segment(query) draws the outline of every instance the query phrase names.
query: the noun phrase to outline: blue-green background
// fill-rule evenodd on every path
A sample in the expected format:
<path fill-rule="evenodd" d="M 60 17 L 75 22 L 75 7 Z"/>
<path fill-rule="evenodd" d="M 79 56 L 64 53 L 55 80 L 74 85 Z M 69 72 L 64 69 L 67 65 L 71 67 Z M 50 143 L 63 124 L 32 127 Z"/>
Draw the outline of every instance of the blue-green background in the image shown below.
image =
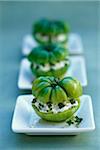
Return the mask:
<path fill-rule="evenodd" d="M 99 150 L 100 146 L 100 90 L 99 92 L 100 86 L 100 78 L 99 80 L 100 70 L 99 58 L 100 54 L 99 50 L 100 46 L 99 44 L 100 38 L 99 39 L 100 32 L 99 11 L 100 7 L 99 2 L 88 2 L 82 1 L 84 2 L 0 2 L 0 149 L 9 150 L 21 150 L 19 149 L 29 150 L 33 149 L 48 150 L 50 149 L 55 150 L 65 149 L 78 150 L 93 150 L 98 148 Z M 21 58 L 22 58 L 21 49 L 22 39 L 24 35 L 31 32 L 31 26 L 32 22 L 42 17 L 54 18 L 67 20 L 71 26 L 72 32 L 78 32 L 81 36 L 83 41 L 84 49 L 84 53 L 86 60 L 87 71 L 88 81 L 88 86 L 84 89 L 84 93 L 90 94 L 92 96 L 95 119 L 96 125 L 96 130 L 90 133 L 84 133 L 77 136 L 27 136 L 23 134 L 16 134 L 12 132 L 11 127 L 11 122 L 17 96 L 22 93 L 17 87 L 18 76 Z"/>

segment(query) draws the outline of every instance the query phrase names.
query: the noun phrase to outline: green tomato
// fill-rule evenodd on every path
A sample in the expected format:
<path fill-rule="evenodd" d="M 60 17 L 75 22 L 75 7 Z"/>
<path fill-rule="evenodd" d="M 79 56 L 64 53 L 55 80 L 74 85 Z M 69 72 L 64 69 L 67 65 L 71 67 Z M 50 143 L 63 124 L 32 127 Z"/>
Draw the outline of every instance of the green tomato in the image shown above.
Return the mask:
<path fill-rule="evenodd" d="M 46 88 L 51 84 L 49 83 L 44 81 L 37 84 L 38 85 L 34 84 L 36 85 L 32 84 L 35 86 L 32 86 L 32 90 L 35 97 L 38 97 L 38 95 L 41 91 L 42 89 Z"/>
<path fill-rule="evenodd" d="M 27 57 L 30 62 L 32 63 L 34 62 L 38 64 L 43 64 L 50 63 L 54 64 L 58 62 L 59 61 L 64 60 L 67 56 L 68 58 L 68 53 L 66 48 L 62 47 L 61 45 L 55 44 L 50 44 L 52 45 L 42 46 L 38 46 L 34 48 L 33 49 Z"/>
<path fill-rule="evenodd" d="M 66 42 L 68 38 L 68 34 L 70 30 L 69 26 L 66 22 L 57 20 L 53 20 L 44 19 L 37 21 L 33 26 L 32 30 L 32 34 L 36 41 L 41 44 L 45 45 L 48 44 L 55 43 L 59 44 L 58 43 L 62 44 Z M 57 37 L 60 35 L 64 35 L 66 37 L 62 40 L 59 40 Z"/>
<path fill-rule="evenodd" d="M 59 84 L 65 89 L 69 97 L 76 98 L 82 95 L 82 87 L 79 81 L 71 77 L 67 77 L 65 78 L 62 80 L 61 80 Z"/>
<path fill-rule="evenodd" d="M 82 89 L 81 85 L 79 81 L 71 77 L 67 77 L 63 79 L 59 80 L 59 79 L 52 77 L 48 77 L 49 76 L 45 77 L 40 77 L 35 80 L 34 81 L 32 87 L 32 94 L 36 97 L 37 101 L 41 102 L 42 103 L 47 104 L 49 102 L 53 104 L 54 105 L 58 105 L 58 104 L 66 102 L 66 103 L 70 103 L 70 97 L 74 99 L 74 100 L 78 102 L 78 105 L 76 105 L 72 107 L 67 110 L 65 110 L 61 112 L 56 113 L 50 112 L 40 112 L 42 111 L 33 104 L 32 105 L 37 114 L 42 118 L 46 120 L 53 121 L 63 121 L 70 118 L 78 109 L 80 105 L 80 101 L 79 96 L 83 95 L 82 94 Z"/>
<path fill-rule="evenodd" d="M 37 98 L 37 100 L 38 98 L 40 102 L 45 103 L 49 102 L 50 101 L 50 97 L 52 88 L 50 87 L 45 87 L 47 88 L 42 88 L 42 90 L 38 93 Z"/>
<path fill-rule="evenodd" d="M 57 58 L 53 52 L 50 52 L 49 55 L 49 60 L 50 64 L 56 64 L 57 62 Z"/>
<path fill-rule="evenodd" d="M 59 80 L 53 77 L 40 77 L 35 80 L 34 81 L 32 87 L 32 92 L 34 96 L 37 96 L 35 97 L 41 99 L 43 98 L 41 90 L 44 93 L 48 92 L 47 93 L 50 97 L 47 98 L 54 103 L 57 103 L 65 101 L 65 100 L 68 101 L 67 97 L 76 98 L 77 98 L 82 95 L 82 87 L 79 81 L 71 77 L 67 77 L 63 79 Z M 45 90 L 46 89 L 48 90 Z"/>
<path fill-rule="evenodd" d="M 28 58 L 28 59 L 31 63 L 31 69 L 33 74 L 35 74 L 35 76 L 50 76 L 59 77 L 59 78 L 63 77 L 67 70 L 69 66 L 69 63 L 62 67 L 58 69 L 54 69 L 52 66 L 52 65 L 56 65 L 57 63 L 61 61 L 65 61 L 66 57 L 68 57 L 68 53 L 66 49 L 67 48 L 65 48 L 60 45 L 58 45 L 54 44 L 54 45 L 43 46 L 39 46 L 33 49 L 31 53 L 29 54 L 27 58 Z M 36 67 L 36 65 L 39 66 L 46 66 L 44 65 L 48 64 L 50 65 L 50 69 L 47 71 L 44 70 L 38 67 Z M 35 66 L 33 65 L 36 64 Z"/>
<path fill-rule="evenodd" d="M 68 101 L 68 99 L 66 94 L 64 90 L 58 85 L 57 86 L 56 85 L 54 89 L 52 89 L 51 98 L 51 102 L 54 104 L 63 103 L 65 101 L 69 102 Z"/>
<path fill-rule="evenodd" d="M 43 46 L 37 46 L 39 47 L 35 47 L 30 53 L 27 57 L 29 61 L 33 63 L 33 62 L 41 64 L 44 64 L 49 62 L 49 55 L 47 51 L 43 48 L 41 47 Z"/>
<path fill-rule="evenodd" d="M 67 49 L 60 45 L 59 46 L 58 48 L 56 47 L 55 46 L 54 53 L 58 59 L 59 62 L 59 59 L 62 60 L 64 60 L 69 54 Z M 59 52 L 58 50 L 59 47 Z M 63 54 L 62 52 L 63 50 Z M 66 56 L 66 57 L 65 58 L 65 56 Z"/>

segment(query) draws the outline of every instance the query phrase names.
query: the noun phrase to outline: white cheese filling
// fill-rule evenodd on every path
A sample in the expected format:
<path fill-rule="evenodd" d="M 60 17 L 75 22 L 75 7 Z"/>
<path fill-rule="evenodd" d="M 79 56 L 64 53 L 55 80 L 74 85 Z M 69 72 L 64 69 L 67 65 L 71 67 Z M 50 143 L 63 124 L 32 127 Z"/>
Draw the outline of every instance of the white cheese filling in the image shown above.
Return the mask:
<path fill-rule="evenodd" d="M 65 66 L 65 64 L 69 64 L 69 61 L 65 60 L 63 61 L 61 61 L 57 63 L 56 64 L 51 66 L 50 64 L 46 64 L 43 66 L 44 65 L 40 65 L 34 64 L 36 63 L 33 64 L 35 68 L 38 66 L 39 66 L 39 70 L 40 69 L 43 71 L 50 71 L 51 68 L 55 70 L 58 69 L 59 69 Z"/>
<path fill-rule="evenodd" d="M 61 34 L 57 36 L 57 41 L 62 42 L 66 40 L 66 35 L 65 34 Z"/>
<path fill-rule="evenodd" d="M 63 104 L 65 105 L 61 108 L 58 107 L 60 106 L 52 104 L 51 107 L 52 108 L 51 111 L 47 104 L 42 104 L 43 106 L 40 110 L 40 108 L 39 104 L 41 103 L 37 101 L 33 104 L 39 109 L 40 112 L 45 112 L 46 113 L 51 112 L 55 114 L 59 112 L 62 112 L 67 110 L 73 107 L 78 105 L 78 103 L 76 100 L 75 103 L 71 104 L 69 101 L 69 103 L 65 101 Z"/>
<path fill-rule="evenodd" d="M 66 40 L 66 34 L 62 34 L 64 33 L 60 34 L 56 36 L 52 36 L 52 41 L 55 41 L 62 42 Z M 49 38 L 49 36 L 47 35 L 43 35 L 39 33 L 37 33 L 36 36 L 37 38 L 42 40 L 43 41 L 48 42 Z"/>

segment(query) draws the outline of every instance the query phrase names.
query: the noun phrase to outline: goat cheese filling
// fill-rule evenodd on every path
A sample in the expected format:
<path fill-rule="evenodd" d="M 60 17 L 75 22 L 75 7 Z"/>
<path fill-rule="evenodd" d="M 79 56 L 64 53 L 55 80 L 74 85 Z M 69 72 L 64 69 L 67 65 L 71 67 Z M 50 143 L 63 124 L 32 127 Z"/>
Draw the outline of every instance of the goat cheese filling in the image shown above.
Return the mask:
<path fill-rule="evenodd" d="M 53 104 L 50 102 L 49 102 L 45 104 L 42 103 L 35 99 L 33 99 L 32 104 L 33 105 L 41 112 L 47 113 L 50 112 L 55 114 L 61 112 L 65 111 L 75 106 L 78 106 L 78 104 L 77 100 L 72 99 L 72 102 L 69 101 L 69 103 L 65 101 L 63 103 L 59 103 L 57 106 L 57 104 Z"/>
<path fill-rule="evenodd" d="M 65 34 L 61 34 L 57 36 L 57 41 L 62 42 L 66 40 L 66 35 Z"/>
<path fill-rule="evenodd" d="M 61 33 L 61 34 L 54 36 L 52 36 L 52 41 L 55 41 L 62 42 L 66 40 L 66 34 Z M 39 33 L 36 33 L 37 40 L 38 39 L 42 39 L 42 41 L 48 42 L 49 40 L 49 35 L 43 35 Z"/>
<path fill-rule="evenodd" d="M 57 64 L 52 64 L 52 65 L 48 63 L 49 64 L 41 65 L 43 64 L 38 64 L 34 63 L 32 64 L 35 69 L 41 69 L 43 71 L 50 71 L 52 69 L 56 70 L 61 68 L 65 66 L 65 65 L 69 65 L 69 60 L 67 58 L 66 60 L 55 63 Z"/>

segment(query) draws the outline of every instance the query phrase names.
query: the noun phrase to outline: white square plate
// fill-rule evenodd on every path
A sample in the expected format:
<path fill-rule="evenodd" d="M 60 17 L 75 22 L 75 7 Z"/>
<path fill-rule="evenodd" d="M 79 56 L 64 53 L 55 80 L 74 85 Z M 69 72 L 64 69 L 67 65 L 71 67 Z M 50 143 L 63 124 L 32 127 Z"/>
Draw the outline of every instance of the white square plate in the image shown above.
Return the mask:
<path fill-rule="evenodd" d="M 83 53 L 83 47 L 82 43 L 81 38 L 78 34 L 74 33 L 70 33 L 72 34 L 69 34 L 68 45 L 69 53 L 72 54 L 79 54 Z M 31 49 L 35 47 L 36 45 L 37 47 L 37 43 L 32 36 L 33 35 L 26 35 L 23 39 L 22 47 L 22 51 L 23 55 L 28 55 L 30 53 Z"/>
<path fill-rule="evenodd" d="M 87 84 L 86 68 L 85 64 L 84 57 L 80 56 L 70 56 L 70 62 L 71 64 L 66 75 L 64 76 L 71 76 L 76 78 L 81 82 L 82 86 L 86 86 Z M 28 89 L 30 90 L 32 86 L 32 81 L 33 81 L 35 77 L 32 74 L 30 67 L 30 63 L 26 58 L 21 61 L 19 76 L 18 81 L 18 85 L 19 89 Z"/>
<path fill-rule="evenodd" d="M 75 127 L 74 125 L 68 126 L 66 122 L 66 121 L 59 123 L 54 123 L 42 120 L 35 112 L 32 108 L 31 103 L 33 96 L 31 95 L 22 95 L 18 97 L 17 100 L 16 104 L 12 121 L 12 128 L 13 132 L 18 133 L 23 133 L 31 135 L 76 135 L 82 132 L 86 132 L 94 130 L 95 128 L 94 118 L 93 113 L 92 102 L 91 97 L 87 95 L 83 95 L 81 98 L 81 105 L 79 109 L 76 113 L 77 116 L 84 118 L 79 126 L 80 127 Z"/>

